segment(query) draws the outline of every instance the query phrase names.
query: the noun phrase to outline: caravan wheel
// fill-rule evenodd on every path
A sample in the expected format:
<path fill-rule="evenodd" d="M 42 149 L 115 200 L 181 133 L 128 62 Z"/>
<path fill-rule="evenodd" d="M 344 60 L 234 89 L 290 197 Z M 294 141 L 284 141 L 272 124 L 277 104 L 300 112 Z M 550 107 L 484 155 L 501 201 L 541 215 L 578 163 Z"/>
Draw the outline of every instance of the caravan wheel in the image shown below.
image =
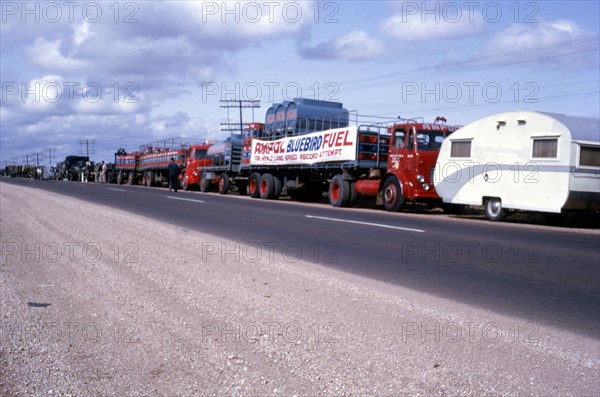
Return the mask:
<path fill-rule="evenodd" d="M 506 211 L 503 209 L 501 199 L 497 198 L 490 198 L 486 200 L 484 208 L 485 215 L 489 221 L 501 221 L 506 215 Z"/>

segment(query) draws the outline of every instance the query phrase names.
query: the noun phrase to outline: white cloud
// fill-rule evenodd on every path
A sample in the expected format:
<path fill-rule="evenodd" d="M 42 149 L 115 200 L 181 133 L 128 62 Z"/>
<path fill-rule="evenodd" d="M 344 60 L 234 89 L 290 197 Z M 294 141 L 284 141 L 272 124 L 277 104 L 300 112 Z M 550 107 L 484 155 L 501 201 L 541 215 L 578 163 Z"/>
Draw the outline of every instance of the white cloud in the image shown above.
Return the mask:
<path fill-rule="evenodd" d="M 572 20 L 559 19 L 554 21 L 542 21 L 533 25 L 526 25 L 514 24 L 505 30 L 494 35 L 486 46 L 486 54 L 493 54 L 518 51 L 526 56 L 549 65 L 553 64 L 572 69 L 586 68 L 591 67 L 597 68 L 598 62 L 597 51 L 585 51 L 587 38 L 592 37 L 592 42 L 598 39 L 591 36 L 595 35 Z"/>
<path fill-rule="evenodd" d="M 321 43 L 313 47 L 305 47 L 300 50 L 302 55 L 307 58 L 318 59 L 333 59 L 356 60 L 371 60 L 375 57 L 380 56 L 384 51 L 385 47 L 379 40 L 372 38 L 364 31 L 354 31 L 342 36 L 334 39 L 327 42 Z"/>
<path fill-rule="evenodd" d="M 90 37 L 94 35 L 94 33 L 90 31 L 90 25 L 86 20 L 82 23 L 74 26 L 73 31 L 74 29 L 73 36 L 73 42 L 75 46 L 79 46 Z"/>
<path fill-rule="evenodd" d="M 31 47 L 27 48 L 27 52 L 30 62 L 34 65 L 44 70 L 51 72 L 78 73 L 88 70 L 93 65 L 85 60 L 64 56 L 61 52 L 61 48 L 62 40 L 49 41 L 42 37 L 38 37 Z"/>
<path fill-rule="evenodd" d="M 401 13 L 395 14 L 381 23 L 381 29 L 396 39 L 405 42 L 414 42 L 449 39 L 464 37 L 475 36 L 481 33 L 484 29 L 484 22 L 480 15 L 469 15 L 465 13 L 450 15 L 440 11 L 436 14 L 428 14 L 418 13 L 405 15 Z"/>
<path fill-rule="evenodd" d="M 584 29 L 574 22 L 569 20 L 558 20 L 548 22 L 542 21 L 534 25 L 515 24 L 505 30 L 494 35 L 487 46 L 491 50 L 501 52 L 519 50 L 533 48 L 542 45 L 549 45 L 582 37 L 586 35 Z"/>

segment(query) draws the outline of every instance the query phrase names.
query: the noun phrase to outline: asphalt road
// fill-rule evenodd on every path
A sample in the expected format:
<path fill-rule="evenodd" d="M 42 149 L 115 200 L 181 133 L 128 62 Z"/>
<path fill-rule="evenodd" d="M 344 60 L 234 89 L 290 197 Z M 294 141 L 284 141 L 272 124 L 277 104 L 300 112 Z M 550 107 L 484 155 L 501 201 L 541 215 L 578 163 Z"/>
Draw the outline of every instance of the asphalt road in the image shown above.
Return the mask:
<path fill-rule="evenodd" d="M 489 222 L 436 215 L 396 213 L 364 209 L 337 209 L 327 205 L 295 203 L 284 200 L 266 202 L 245 197 L 183 192 L 174 193 L 164 189 L 129 186 L 106 185 L 12 179 L 2 179 L 2 182 L 22 184 L 93 202 L 171 223 L 183 233 L 187 230 L 196 230 L 213 235 L 239 241 L 239 246 L 224 247 L 210 241 L 202 242 L 199 256 L 220 256 L 225 261 L 229 258 L 253 260 L 258 255 L 267 255 L 271 252 L 283 253 L 290 261 L 301 259 L 352 272 L 517 317 L 524 321 L 555 326 L 594 337 L 600 337 L 600 234 L 597 229 L 586 230 Z"/>

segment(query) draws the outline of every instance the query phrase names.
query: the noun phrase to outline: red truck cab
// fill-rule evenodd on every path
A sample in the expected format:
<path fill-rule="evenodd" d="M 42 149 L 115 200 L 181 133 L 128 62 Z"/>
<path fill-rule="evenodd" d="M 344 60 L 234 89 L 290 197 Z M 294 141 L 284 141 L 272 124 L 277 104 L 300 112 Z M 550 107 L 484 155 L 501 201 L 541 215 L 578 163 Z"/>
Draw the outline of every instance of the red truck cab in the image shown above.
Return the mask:
<path fill-rule="evenodd" d="M 444 138 L 459 128 L 436 123 L 410 123 L 408 124 L 396 124 L 389 128 L 390 144 L 388 158 L 387 173 L 382 179 L 381 192 L 385 209 L 391 211 L 399 211 L 406 201 L 436 201 L 440 199 L 435 190 L 433 182 L 434 167 Z"/>
<path fill-rule="evenodd" d="M 207 156 L 207 149 L 214 143 L 211 141 L 207 141 L 200 145 L 193 145 L 188 147 L 186 154 L 186 161 L 184 169 L 180 176 L 181 185 L 183 190 L 189 190 L 191 186 L 199 185 L 201 172 L 201 167 L 206 167 L 211 165 L 211 161 Z"/>

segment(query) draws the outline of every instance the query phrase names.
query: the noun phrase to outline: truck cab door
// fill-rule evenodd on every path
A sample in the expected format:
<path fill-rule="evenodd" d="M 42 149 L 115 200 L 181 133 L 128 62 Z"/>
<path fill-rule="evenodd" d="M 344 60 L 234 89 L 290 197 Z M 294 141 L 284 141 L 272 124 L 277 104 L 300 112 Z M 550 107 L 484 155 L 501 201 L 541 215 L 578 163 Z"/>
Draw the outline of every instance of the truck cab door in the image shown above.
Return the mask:
<path fill-rule="evenodd" d="M 390 144 L 388 159 L 388 170 L 393 172 L 397 172 L 400 168 L 405 159 L 406 135 L 406 131 L 402 128 L 398 128 L 392 132 L 392 138 Z"/>

